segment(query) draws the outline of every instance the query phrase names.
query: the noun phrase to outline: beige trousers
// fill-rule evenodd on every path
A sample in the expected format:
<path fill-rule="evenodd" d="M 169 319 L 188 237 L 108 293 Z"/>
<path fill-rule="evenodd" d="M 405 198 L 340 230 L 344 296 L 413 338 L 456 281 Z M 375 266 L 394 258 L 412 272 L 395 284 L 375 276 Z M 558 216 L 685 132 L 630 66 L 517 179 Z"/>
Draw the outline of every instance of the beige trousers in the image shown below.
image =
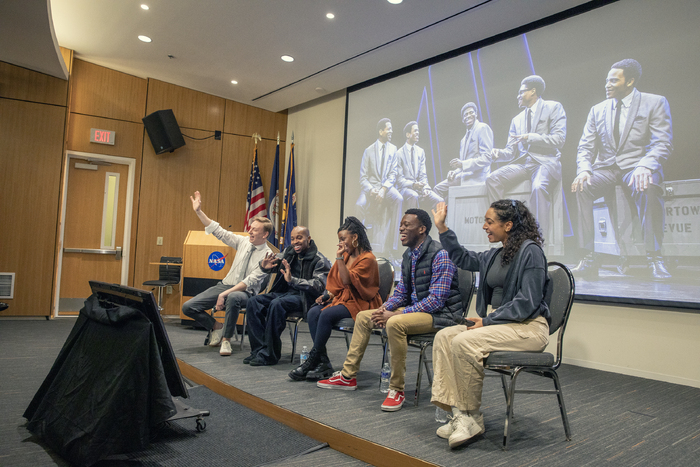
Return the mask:
<path fill-rule="evenodd" d="M 407 335 L 434 332 L 438 331 L 433 326 L 432 316 L 427 313 L 417 312 L 415 313 L 402 314 L 391 317 L 386 324 L 386 330 L 391 357 L 391 369 L 390 390 L 404 391 L 405 375 L 405 365 L 407 350 Z M 375 326 L 371 319 L 373 310 L 364 310 L 357 315 L 351 343 L 344 363 L 342 373 L 345 377 L 354 378 L 357 374 L 362 359 L 370 338 L 371 333 Z"/>
<path fill-rule="evenodd" d="M 460 411 L 472 413 L 480 411 L 484 372 L 483 361 L 493 351 L 543 351 L 548 342 L 549 330 L 545 317 L 538 318 L 520 323 L 512 323 L 486 326 L 471 330 L 463 325 L 452 326 L 438 331 L 433 346 L 433 361 L 434 373 L 431 402 L 445 409 L 456 406 Z"/>

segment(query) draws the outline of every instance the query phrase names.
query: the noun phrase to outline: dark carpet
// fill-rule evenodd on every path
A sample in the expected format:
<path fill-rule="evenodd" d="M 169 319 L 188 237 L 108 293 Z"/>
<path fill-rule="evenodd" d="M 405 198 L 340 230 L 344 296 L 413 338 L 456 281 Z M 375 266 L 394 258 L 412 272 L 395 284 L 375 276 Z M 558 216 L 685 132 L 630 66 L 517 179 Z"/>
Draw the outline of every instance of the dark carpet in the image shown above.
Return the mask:
<path fill-rule="evenodd" d="M 97 464 L 101 467 L 127 467 L 186 466 L 198 465 L 217 466 L 295 465 L 320 465 L 330 461 L 333 465 L 354 467 L 366 464 L 332 450 L 319 442 L 289 428 L 282 424 L 216 394 L 201 385 L 189 389 L 190 397 L 182 401 L 195 409 L 209 410 L 212 415 L 204 418 L 207 425 L 203 432 L 197 432 L 194 418 L 170 422 L 159 430 L 148 450 L 110 458 Z M 75 322 L 75 318 L 63 318 L 49 321 L 42 319 L 0 319 L 0 412 L 5 417 L 0 427 L 0 467 L 70 466 L 26 429 L 26 421 L 22 414 L 46 376 Z"/>

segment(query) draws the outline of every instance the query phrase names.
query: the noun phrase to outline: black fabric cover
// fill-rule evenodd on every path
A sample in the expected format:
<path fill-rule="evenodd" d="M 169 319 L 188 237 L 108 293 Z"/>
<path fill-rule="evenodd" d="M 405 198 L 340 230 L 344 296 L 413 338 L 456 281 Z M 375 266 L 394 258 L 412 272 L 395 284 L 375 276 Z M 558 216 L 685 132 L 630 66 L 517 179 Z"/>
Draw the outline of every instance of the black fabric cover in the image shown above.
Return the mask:
<path fill-rule="evenodd" d="M 125 306 L 101 305 L 94 293 L 86 302 L 69 336 L 48 375 L 24 413 L 28 421 L 27 428 L 72 464 L 88 466 L 107 456 L 143 449 L 148 445 L 152 429 L 175 414 L 176 410 L 167 386 L 152 324 L 139 310 Z"/>

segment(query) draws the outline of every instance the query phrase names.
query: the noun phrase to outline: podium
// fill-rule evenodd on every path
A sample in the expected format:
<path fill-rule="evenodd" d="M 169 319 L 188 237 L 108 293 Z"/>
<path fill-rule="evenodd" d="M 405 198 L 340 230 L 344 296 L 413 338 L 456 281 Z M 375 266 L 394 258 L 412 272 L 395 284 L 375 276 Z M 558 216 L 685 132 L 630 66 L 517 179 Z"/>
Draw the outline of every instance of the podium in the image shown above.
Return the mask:
<path fill-rule="evenodd" d="M 207 289 L 215 285 L 224 278 L 230 269 L 236 254 L 236 250 L 222 242 L 213 235 L 207 235 L 203 230 L 189 231 L 183 245 L 182 290 L 180 305 L 180 319 L 190 323 L 194 321 L 182 313 L 182 306 L 186 301 Z M 215 312 L 214 316 L 218 321 L 223 323 L 225 316 L 225 310 Z M 268 246 L 277 254 L 278 249 L 268 242 Z M 248 236 L 248 232 L 232 232 L 237 235 Z M 239 324 L 242 324 L 243 315 L 239 315 Z"/>

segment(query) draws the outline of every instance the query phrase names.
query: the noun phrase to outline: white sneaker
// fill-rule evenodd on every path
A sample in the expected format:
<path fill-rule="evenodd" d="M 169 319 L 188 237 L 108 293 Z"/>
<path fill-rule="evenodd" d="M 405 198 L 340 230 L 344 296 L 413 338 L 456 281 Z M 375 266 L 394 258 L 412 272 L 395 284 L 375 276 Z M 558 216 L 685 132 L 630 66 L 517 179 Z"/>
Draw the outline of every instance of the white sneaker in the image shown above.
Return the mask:
<path fill-rule="evenodd" d="M 448 415 L 448 419 L 449 421 L 445 424 L 439 427 L 436 431 L 437 436 L 444 439 L 449 439 L 450 435 L 453 433 L 454 429 L 453 423 L 455 419 L 452 415 Z"/>
<path fill-rule="evenodd" d="M 464 443 L 475 436 L 483 434 L 485 430 L 480 427 L 477 423 L 470 415 L 461 414 L 453 419 L 453 431 L 449 438 L 449 444 L 450 448 L 454 448 Z"/>
<path fill-rule="evenodd" d="M 209 346 L 215 347 L 220 345 L 222 340 L 223 328 L 219 328 L 221 329 L 215 329 L 210 332 L 210 337 Z"/>
<path fill-rule="evenodd" d="M 221 356 L 229 356 L 232 354 L 232 350 L 231 346 L 230 341 L 226 340 L 222 340 L 221 347 L 219 352 Z"/>

